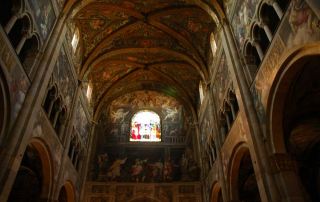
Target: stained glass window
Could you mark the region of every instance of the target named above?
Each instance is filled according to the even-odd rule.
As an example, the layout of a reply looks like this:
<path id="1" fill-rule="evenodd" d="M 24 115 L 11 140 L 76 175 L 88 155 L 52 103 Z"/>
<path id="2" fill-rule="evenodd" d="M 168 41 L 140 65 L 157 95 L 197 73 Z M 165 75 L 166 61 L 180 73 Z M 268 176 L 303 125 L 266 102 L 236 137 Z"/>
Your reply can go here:
<path id="1" fill-rule="evenodd" d="M 136 113 L 133 117 L 131 121 L 131 125 L 130 140 L 132 142 L 160 142 L 161 140 L 161 136 L 160 119 L 159 115 L 154 112 L 146 110 L 144 110 Z"/>

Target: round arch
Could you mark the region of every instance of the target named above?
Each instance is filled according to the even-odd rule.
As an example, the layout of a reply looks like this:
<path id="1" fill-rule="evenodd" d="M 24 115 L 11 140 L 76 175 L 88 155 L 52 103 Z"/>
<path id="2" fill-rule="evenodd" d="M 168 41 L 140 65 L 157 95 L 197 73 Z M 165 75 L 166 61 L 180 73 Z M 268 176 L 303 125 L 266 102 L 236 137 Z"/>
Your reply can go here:
<path id="1" fill-rule="evenodd" d="M 268 128 L 268 134 L 270 134 L 270 145 L 274 153 L 288 155 L 291 160 L 295 163 L 295 174 L 291 178 L 296 180 L 299 185 L 299 189 L 303 191 L 297 193 L 311 201 L 319 201 L 320 197 L 320 181 L 319 177 L 320 169 L 319 165 L 320 159 L 320 132 L 319 128 L 320 118 L 320 109 L 319 105 L 320 99 L 320 84 L 319 79 L 320 73 L 319 69 L 320 63 L 320 42 L 301 47 L 292 51 L 281 64 L 271 88 L 269 96 L 267 108 Z"/>
<path id="2" fill-rule="evenodd" d="M 53 168 L 51 155 L 48 148 L 43 140 L 42 140 L 38 138 L 34 138 L 30 141 L 30 145 L 31 145 L 35 148 L 39 155 L 41 161 L 42 169 L 42 176 L 43 180 L 41 196 L 42 197 L 46 198 L 50 196 L 52 187 L 53 177 Z"/>
<path id="3" fill-rule="evenodd" d="M 15 202 L 48 200 L 51 196 L 52 184 L 53 180 L 51 158 L 47 147 L 43 141 L 37 138 L 33 138 L 27 146 L 25 151 L 20 165 L 16 175 L 15 180 L 8 199 L 9 202 Z"/>
<path id="4" fill-rule="evenodd" d="M 3 72 L 3 68 L 4 67 L 0 66 L 0 143 L 1 141 L 3 144 L 3 140 L 8 129 L 8 125 L 10 118 L 10 96 L 8 85 L 5 74 L 7 72 Z"/>
<path id="5" fill-rule="evenodd" d="M 237 145 L 234 149 L 229 165 L 229 170 L 228 174 L 229 178 L 228 180 L 229 184 L 229 194 L 231 200 L 238 200 L 245 201 L 253 199 L 255 201 L 261 200 L 256 179 L 255 174 L 253 167 L 251 156 L 248 145 L 243 142 Z"/>
<path id="6" fill-rule="evenodd" d="M 284 137 L 283 128 L 283 110 L 285 106 L 285 100 L 288 94 L 290 84 L 295 77 L 299 74 L 304 67 L 305 62 L 309 59 L 313 57 L 320 57 L 320 42 L 296 48 L 283 57 L 284 58 L 279 64 L 279 69 L 271 86 L 268 98 L 266 111 L 267 121 L 267 132 L 270 136 L 270 144 L 273 152 L 278 153 L 287 153 Z"/>
<path id="7" fill-rule="evenodd" d="M 77 201 L 74 199 L 76 198 L 75 195 L 74 187 L 71 181 L 67 181 L 60 189 L 59 195 L 58 197 L 58 201 L 61 202 L 73 202 Z"/>
<path id="8" fill-rule="evenodd" d="M 222 202 L 223 200 L 222 196 L 222 192 L 221 187 L 218 182 L 215 182 L 212 188 L 210 199 L 210 202 Z"/>

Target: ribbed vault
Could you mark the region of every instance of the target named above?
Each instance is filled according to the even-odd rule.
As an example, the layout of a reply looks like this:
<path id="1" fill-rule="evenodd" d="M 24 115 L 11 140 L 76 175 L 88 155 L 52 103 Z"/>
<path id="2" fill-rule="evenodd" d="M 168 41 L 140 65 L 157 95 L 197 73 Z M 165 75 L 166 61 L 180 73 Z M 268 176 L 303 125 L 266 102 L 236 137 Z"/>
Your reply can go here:
<path id="1" fill-rule="evenodd" d="M 198 87 L 200 80 L 208 81 L 208 58 L 211 53 L 210 42 L 210 34 L 217 29 L 216 16 L 221 16 L 219 4 L 215 2 L 211 4 L 192 0 L 150 0 L 146 1 L 136 0 L 87 0 L 74 2 L 67 5 L 72 7 L 71 20 L 80 31 L 82 62 L 79 74 L 81 79 L 91 84 L 93 88 L 92 92 L 92 105 L 96 114 L 115 99 L 120 96 L 133 91 L 143 90 L 156 91 L 174 97 L 189 110 L 195 110 L 198 99 Z"/>

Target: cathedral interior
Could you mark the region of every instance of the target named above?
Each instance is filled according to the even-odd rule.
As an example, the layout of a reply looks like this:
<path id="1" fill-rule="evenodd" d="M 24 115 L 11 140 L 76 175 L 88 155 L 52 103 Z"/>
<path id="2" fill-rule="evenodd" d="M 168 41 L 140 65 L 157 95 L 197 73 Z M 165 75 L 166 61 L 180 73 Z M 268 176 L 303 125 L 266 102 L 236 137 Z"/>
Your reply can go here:
<path id="1" fill-rule="evenodd" d="M 19 202 L 320 202 L 320 0 L 314 0 L 2 0 L 0 6 L 0 202 Z"/>

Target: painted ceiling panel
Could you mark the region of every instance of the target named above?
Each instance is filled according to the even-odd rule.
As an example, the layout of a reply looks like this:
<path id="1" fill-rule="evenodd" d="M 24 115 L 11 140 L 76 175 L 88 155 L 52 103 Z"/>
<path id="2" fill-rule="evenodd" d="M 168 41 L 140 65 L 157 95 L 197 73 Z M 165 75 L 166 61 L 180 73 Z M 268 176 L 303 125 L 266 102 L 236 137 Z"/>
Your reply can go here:
<path id="1" fill-rule="evenodd" d="M 203 10 L 185 0 L 150 0 L 146 1 L 136 0 L 102 0 L 92 1 L 81 8 L 73 17 L 74 23 L 80 28 L 83 53 L 82 71 L 80 71 L 84 80 L 92 84 L 92 105 L 96 111 L 101 104 L 110 102 L 121 94 L 130 93 L 135 90 L 153 90 L 174 95 L 173 97 L 182 100 L 184 104 L 195 107 L 198 95 L 198 87 L 200 80 L 208 80 L 208 74 L 206 65 L 207 55 L 211 50 L 209 46 L 209 37 L 216 27 L 211 17 Z"/>

